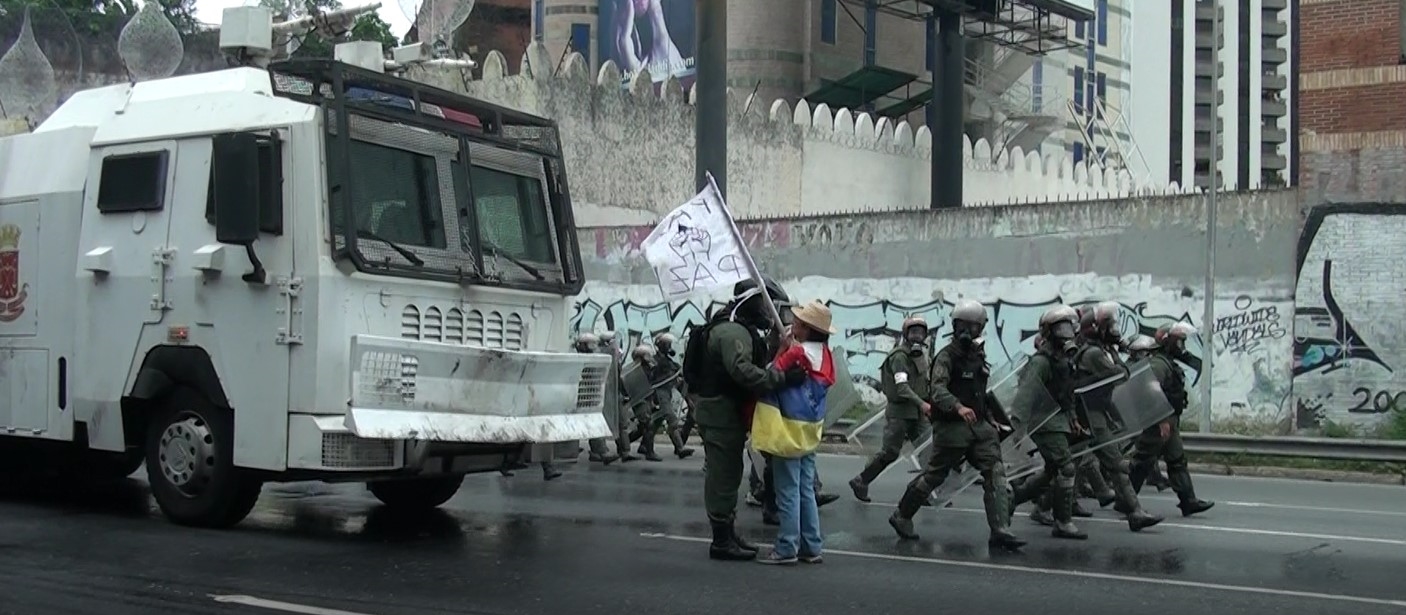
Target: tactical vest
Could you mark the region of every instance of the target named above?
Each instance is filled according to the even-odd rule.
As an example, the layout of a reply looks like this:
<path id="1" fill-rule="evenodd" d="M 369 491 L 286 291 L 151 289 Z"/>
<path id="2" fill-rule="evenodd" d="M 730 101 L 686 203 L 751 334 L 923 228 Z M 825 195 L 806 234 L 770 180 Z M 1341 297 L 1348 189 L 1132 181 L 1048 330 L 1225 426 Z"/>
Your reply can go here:
<path id="1" fill-rule="evenodd" d="M 1188 393 L 1186 386 L 1185 373 L 1176 363 L 1173 359 L 1161 353 L 1152 354 L 1152 359 L 1164 362 L 1168 368 L 1169 376 L 1165 381 L 1161 383 L 1162 389 L 1170 404 L 1178 416 L 1188 407 Z"/>
<path id="2" fill-rule="evenodd" d="M 701 351 L 685 356 L 685 373 L 688 377 L 687 383 L 691 394 L 701 397 L 727 397 L 743 403 L 753 397 L 749 390 L 734 381 L 723 366 L 721 357 L 708 349 L 708 338 L 715 327 L 729 321 L 719 320 L 713 322 L 694 334 L 700 338 L 695 341 L 690 339 L 690 347 L 695 343 L 701 344 Z M 754 364 L 765 368 L 768 350 L 765 341 L 755 329 L 743 326 L 751 338 Z M 696 366 L 690 364 L 695 360 L 699 361 Z"/>
<path id="3" fill-rule="evenodd" d="M 901 344 L 890 351 L 881 367 L 881 384 L 884 394 L 888 400 L 892 401 L 897 398 L 897 384 L 894 371 L 888 366 L 894 357 L 901 357 L 906 364 L 906 371 L 908 378 L 907 385 L 921 398 L 927 399 L 930 385 L 927 379 L 930 363 L 927 370 L 908 352 L 909 346 Z"/>
<path id="4" fill-rule="evenodd" d="M 951 357 L 948 390 L 962 405 L 971 409 L 976 413 L 978 420 L 985 420 L 990 417 L 987 405 L 987 392 L 990 374 L 990 369 L 983 355 L 975 352 L 963 353 L 957 350 L 951 345 L 939 352 L 939 355 L 946 353 Z M 960 417 L 943 416 L 939 420 L 950 421 L 961 420 Z M 933 362 L 938 363 L 936 357 Z"/>
<path id="5" fill-rule="evenodd" d="M 1062 411 L 1073 412 L 1075 405 L 1072 384 L 1074 373 L 1072 362 L 1064 357 L 1057 356 L 1041 348 L 1036 354 L 1037 357 L 1043 357 L 1050 363 L 1051 377 L 1047 387 L 1047 391 L 1053 400 L 1057 402 Z"/>

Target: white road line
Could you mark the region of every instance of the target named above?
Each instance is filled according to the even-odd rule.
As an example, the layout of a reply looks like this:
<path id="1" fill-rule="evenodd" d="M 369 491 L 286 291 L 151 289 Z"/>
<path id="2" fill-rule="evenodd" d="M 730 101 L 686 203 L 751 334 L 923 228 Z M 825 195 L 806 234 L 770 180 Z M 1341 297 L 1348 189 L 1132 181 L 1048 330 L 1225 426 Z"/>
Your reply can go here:
<path id="1" fill-rule="evenodd" d="M 1049 569 L 990 563 L 896 555 L 842 550 L 826 549 L 824 554 L 935 565 L 1072 577 L 1190 588 L 1345 602 L 1390 606 L 1406 608 L 1406 601 L 1373 598 L 1357 596 L 1208 583 L 1170 579 L 1164 579 L 1070 570 Z M 685 542 L 704 543 L 712 542 L 707 538 L 642 532 L 641 537 Z"/>
<path id="2" fill-rule="evenodd" d="M 216 602 L 242 605 L 271 610 L 308 615 L 370 615 L 370 614 L 291 603 L 266 599 L 244 595 L 213 595 L 209 596 Z"/>
<path id="3" fill-rule="evenodd" d="M 1180 528 L 1196 530 L 1299 538 L 1359 542 L 1397 546 L 1406 546 L 1406 540 L 1370 537 L 1349 536 L 1259 529 L 1187 524 L 1164 521 L 1155 527 L 1162 528 Z M 1094 517 L 1075 519 L 1076 525 L 1087 522 L 1126 524 L 1126 520 Z M 943 512 L 956 512 L 985 514 L 984 509 L 977 509 L 952 507 L 942 509 Z M 869 506 L 881 506 L 891 508 L 896 504 L 871 502 L 865 504 Z"/>
<path id="4" fill-rule="evenodd" d="M 1255 502 L 1227 501 L 1216 500 L 1218 505 L 1253 508 L 1265 508 L 1346 514 L 1351 514 L 1406 517 L 1406 512 L 1327 507 L 1309 506 Z M 1141 500 L 1176 502 L 1176 498 L 1160 496 L 1142 496 Z"/>

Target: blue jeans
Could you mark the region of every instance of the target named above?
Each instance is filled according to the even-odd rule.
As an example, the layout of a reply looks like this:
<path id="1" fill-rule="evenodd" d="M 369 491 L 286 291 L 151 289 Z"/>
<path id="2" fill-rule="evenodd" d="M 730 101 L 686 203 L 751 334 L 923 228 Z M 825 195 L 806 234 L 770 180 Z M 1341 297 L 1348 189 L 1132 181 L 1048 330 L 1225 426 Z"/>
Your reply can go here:
<path id="1" fill-rule="evenodd" d="M 820 530 L 814 483 L 816 475 L 815 457 L 813 453 L 797 458 L 772 457 L 772 464 L 776 505 L 780 524 L 775 545 L 775 553 L 781 557 L 795 557 L 799 555 L 817 556 L 822 554 L 823 542 Z"/>

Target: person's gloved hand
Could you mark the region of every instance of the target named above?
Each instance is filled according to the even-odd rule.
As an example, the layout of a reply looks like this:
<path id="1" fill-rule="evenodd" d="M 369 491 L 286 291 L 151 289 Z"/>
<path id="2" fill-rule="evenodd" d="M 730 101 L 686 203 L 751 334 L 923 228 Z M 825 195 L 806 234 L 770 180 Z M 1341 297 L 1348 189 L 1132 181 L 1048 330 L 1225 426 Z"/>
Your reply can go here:
<path id="1" fill-rule="evenodd" d="M 807 370 L 799 365 L 796 365 L 789 368 L 784 372 L 785 382 L 787 386 L 795 386 L 803 384 L 808 375 Z"/>

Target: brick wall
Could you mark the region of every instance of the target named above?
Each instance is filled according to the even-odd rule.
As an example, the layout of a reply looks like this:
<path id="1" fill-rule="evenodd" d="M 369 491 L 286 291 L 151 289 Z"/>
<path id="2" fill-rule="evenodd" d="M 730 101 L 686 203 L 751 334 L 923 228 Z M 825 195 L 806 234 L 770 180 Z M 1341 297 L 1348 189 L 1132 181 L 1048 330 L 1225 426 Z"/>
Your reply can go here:
<path id="1" fill-rule="evenodd" d="M 1406 66 L 1401 65 L 1400 21 L 1402 17 L 1399 0 L 1300 0 L 1299 113 L 1299 183 L 1306 191 L 1308 203 L 1366 200 L 1384 202 L 1406 202 L 1406 167 L 1400 163 L 1406 156 L 1406 84 Z"/>

